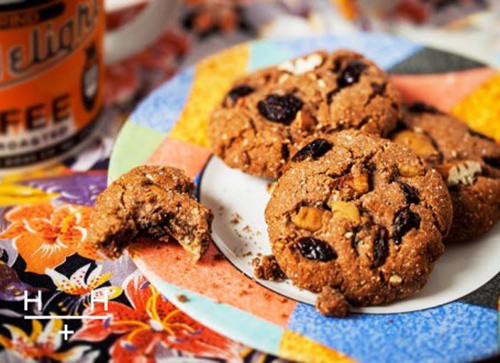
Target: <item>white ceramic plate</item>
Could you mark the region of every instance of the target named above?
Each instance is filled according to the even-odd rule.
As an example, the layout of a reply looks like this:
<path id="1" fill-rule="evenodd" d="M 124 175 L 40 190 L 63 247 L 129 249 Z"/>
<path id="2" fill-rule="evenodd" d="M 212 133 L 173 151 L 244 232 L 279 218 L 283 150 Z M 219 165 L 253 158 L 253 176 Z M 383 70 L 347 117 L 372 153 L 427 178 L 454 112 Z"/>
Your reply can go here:
<path id="1" fill-rule="evenodd" d="M 216 245 L 235 267 L 247 275 L 254 277 L 252 261 L 258 254 L 266 255 L 271 253 L 264 216 L 264 211 L 270 195 L 267 189 L 271 181 L 249 175 L 228 167 L 218 157 L 212 157 L 203 173 L 200 186 L 200 200 L 214 211 L 213 235 Z M 383 306 L 359 308 L 355 311 L 366 313 L 381 314 L 417 311 L 445 304 L 458 299 L 479 288 L 495 276 L 500 269 L 500 260 L 498 256 L 498 240 L 500 236 L 500 224 L 488 234 L 473 243 L 448 245 L 445 254 L 437 263 L 429 282 L 421 292 L 409 298 Z M 289 282 L 258 281 L 263 285 L 280 294 L 305 303 L 314 304 L 316 294 L 295 287 Z M 235 219 L 240 219 L 239 223 L 235 223 Z"/>

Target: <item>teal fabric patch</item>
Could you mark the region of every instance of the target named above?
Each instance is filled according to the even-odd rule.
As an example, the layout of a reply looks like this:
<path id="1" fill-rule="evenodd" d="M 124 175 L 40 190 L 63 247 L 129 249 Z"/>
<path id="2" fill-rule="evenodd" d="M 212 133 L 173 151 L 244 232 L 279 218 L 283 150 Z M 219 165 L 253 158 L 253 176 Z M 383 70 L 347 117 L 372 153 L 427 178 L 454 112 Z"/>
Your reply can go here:
<path id="1" fill-rule="evenodd" d="M 163 134 L 138 124 L 132 120 L 128 120 L 122 129 L 116 142 L 111 156 L 108 174 L 108 182 L 111 182 L 134 167 L 144 163 L 147 159 L 156 149 L 161 143 L 164 138 Z"/>

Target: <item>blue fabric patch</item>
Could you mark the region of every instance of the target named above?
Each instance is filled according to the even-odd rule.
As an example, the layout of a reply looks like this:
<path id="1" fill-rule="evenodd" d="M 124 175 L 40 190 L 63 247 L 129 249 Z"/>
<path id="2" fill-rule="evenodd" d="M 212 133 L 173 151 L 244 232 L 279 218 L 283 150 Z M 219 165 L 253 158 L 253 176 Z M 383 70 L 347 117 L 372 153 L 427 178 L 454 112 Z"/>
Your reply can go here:
<path id="1" fill-rule="evenodd" d="M 134 121 L 142 126 L 152 129 L 163 134 L 167 134 L 175 124 L 180 116 L 183 109 L 187 101 L 193 81 L 195 72 L 195 68 L 191 67 L 179 73 L 168 82 L 154 91 L 145 99 L 131 116 Z"/>
<path id="2" fill-rule="evenodd" d="M 455 302 L 439 307 L 411 313 L 375 315 L 371 314 L 354 314 L 347 318 L 329 318 L 319 315 L 312 306 L 302 303 L 297 306 L 290 319 L 288 328 L 358 360 L 373 362 L 385 362 L 389 361 L 400 362 L 416 361 L 423 362 L 459 362 L 476 360 L 498 353 L 497 330 L 497 311 L 472 305 Z"/>
<path id="3" fill-rule="evenodd" d="M 423 48 L 423 46 L 404 39 L 377 33 L 361 33 L 356 35 L 319 37 L 288 40 L 263 40 L 252 43 L 250 63 L 249 71 L 253 71 L 259 68 L 282 62 L 287 59 L 320 49 L 331 51 L 343 48 L 359 52 L 363 54 L 376 63 L 383 69 L 387 70 L 396 64 L 402 61 Z"/>

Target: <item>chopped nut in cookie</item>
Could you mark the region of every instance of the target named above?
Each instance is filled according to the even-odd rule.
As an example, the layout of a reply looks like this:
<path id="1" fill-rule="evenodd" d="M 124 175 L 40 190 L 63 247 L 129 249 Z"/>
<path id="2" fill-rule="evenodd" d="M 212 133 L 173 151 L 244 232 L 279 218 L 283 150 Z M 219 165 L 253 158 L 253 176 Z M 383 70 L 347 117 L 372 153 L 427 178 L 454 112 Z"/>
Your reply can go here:
<path id="1" fill-rule="evenodd" d="M 398 164 L 398 169 L 401 176 L 406 177 L 411 177 L 420 176 L 424 173 L 424 169 L 413 165 L 401 163 Z"/>
<path id="2" fill-rule="evenodd" d="M 396 275 L 392 275 L 389 279 L 389 283 L 392 285 L 399 285 L 401 284 L 403 280 L 402 280 L 401 276 L 394 274 Z"/>
<path id="3" fill-rule="evenodd" d="M 322 65 L 324 59 L 322 55 L 318 53 L 313 53 L 304 57 L 291 60 L 287 61 L 283 63 L 277 67 L 279 70 L 286 71 L 293 74 L 298 75 L 309 72 L 314 70 L 318 67 Z"/>
<path id="4" fill-rule="evenodd" d="M 460 163 L 455 164 L 451 166 L 448 173 L 447 182 L 448 186 L 455 186 L 459 184 L 468 185 L 472 185 L 476 179 L 476 175 L 480 174 L 482 171 L 481 165 L 475 161 L 467 160 Z"/>
<path id="5" fill-rule="evenodd" d="M 336 217 L 344 219 L 348 221 L 354 225 L 359 225 L 361 218 L 359 210 L 354 203 L 347 202 L 341 201 L 332 201 L 329 205 L 334 218 Z"/>
<path id="6" fill-rule="evenodd" d="M 434 146 L 432 140 L 427 136 L 421 133 L 412 132 L 408 130 L 403 130 L 395 135 L 392 140 L 397 143 L 408 147 L 414 151 L 414 152 L 423 157 L 427 160 L 438 160 L 440 155 L 438 150 Z"/>
<path id="7" fill-rule="evenodd" d="M 332 213 L 326 210 L 313 207 L 308 207 L 304 206 L 299 209 L 299 211 L 296 215 L 292 216 L 292 222 L 300 228 L 311 231 L 315 231 L 321 229 L 324 217 L 329 218 Z"/>
<path id="8" fill-rule="evenodd" d="M 369 191 L 370 187 L 369 182 L 369 177 L 368 173 L 363 173 L 363 174 L 353 177 L 352 181 L 352 185 L 355 192 L 359 195 L 363 194 Z"/>

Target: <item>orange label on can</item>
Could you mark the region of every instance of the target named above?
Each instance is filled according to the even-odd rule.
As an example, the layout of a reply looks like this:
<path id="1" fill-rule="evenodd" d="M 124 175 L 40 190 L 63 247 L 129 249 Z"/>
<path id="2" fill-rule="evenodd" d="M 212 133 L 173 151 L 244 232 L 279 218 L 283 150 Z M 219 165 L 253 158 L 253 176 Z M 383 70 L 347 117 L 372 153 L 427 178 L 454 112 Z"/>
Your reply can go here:
<path id="1" fill-rule="evenodd" d="M 101 0 L 42 0 L 37 2 L 27 1 L 14 1 L 9 5 L 0 5 L 0 169 L 11 169 L 38 163 L 61 156 L 67 153 L 89 136 L 102 107 L 104 13 Z"/>

